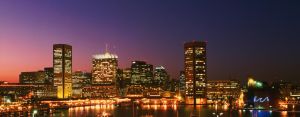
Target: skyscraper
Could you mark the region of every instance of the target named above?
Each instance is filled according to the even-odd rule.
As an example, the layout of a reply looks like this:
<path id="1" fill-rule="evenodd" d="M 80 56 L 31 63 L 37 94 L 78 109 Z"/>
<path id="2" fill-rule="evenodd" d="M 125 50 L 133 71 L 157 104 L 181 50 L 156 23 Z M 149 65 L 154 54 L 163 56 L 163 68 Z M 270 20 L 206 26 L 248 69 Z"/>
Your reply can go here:
<path id="1" fill-rule="evenodd" d="M 93 60 L 92 75 L 92 84 L 115 84 L 116 78 L 116 74 L 118 65 L 118 61 L 117 60 L 118 56 L 114 54 L 108 53 L 110 52 L 105 52 L 105 54 L 98 54 L 93 56 Z"/>
<path id="2" fill-rule="evenodd" d="M 54 78 L 54 86 L 58 87 L 57 88 L 57 98 L 68 98 L 72 96 L 72 46 L 64 44 L 55 44 L 53 47 L 53 60 Z"/>
<path id="3" fill-rule="evenodd" d="M 186 103 L 191 104 L 205 104 L 206 102 L 206 95 L 207 69 L 206 46 L 206 42 L 200 41 L 192 41 L 194 42 L 189 42 L 184 44 L 184 49 L 185 67 L 186 89 Z"/>
<path id="4" fill-rule="evenodd" d="M 144 84 L 149 85 L 153 79 L 153 65 L 149 64 L 145 63 L 147 62 L 141 61 L 133 61 L 131 67 L 131 74 L 132 78 L 131 80 L 131 84 L 136 85 Z"/>
<path id="5" fill-rule="evenodd" d="M 166 70 L 163 66 L 159 66 L 155 68 L 154 73 L 154 84 L 161 86 L 166 86 L 164 85 L 168 82 L 166 81 L 169 81 L 169 76 Z"/>
<path id="6" fill-rule="evenodd" d="M 118 64 L 118 59 L 117 61 L 118 56 L 114 54 L 112 54 L 107 51 L 103 54 L 98 54 L 93 56 L 92 78 L 92 84 L 93 86 L 89 89 L 94 91 L 93 92 L 91 95 L 97 97 L 113 97 L 117 96 L 116 79 Z"/>

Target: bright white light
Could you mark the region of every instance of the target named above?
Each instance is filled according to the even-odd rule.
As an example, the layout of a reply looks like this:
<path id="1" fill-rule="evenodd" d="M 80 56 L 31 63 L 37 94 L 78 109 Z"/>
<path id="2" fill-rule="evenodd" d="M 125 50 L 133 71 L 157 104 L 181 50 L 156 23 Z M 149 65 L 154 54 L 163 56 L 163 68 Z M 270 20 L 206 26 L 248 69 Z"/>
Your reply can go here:
<path id="1" fill-rule="evenodd" d="M 117 58 L 119 57 L 115 54 L 112 54 L 107 52 L 104 54 L 97 54 L 92 57 L 95 59 L 104 59 L 113 58 Z"/>
<path id="2" fill-rule="evenodd" d="M 9 99 L 6 100 L 7 103 L 11 103 L 11 100 Z"/>
<path id="3" fill-rule="evenodd" d="M 166 69 L 162 66 L 159 66 L 154 69 Z"/>
<path id="4" fill-rule="evenodd" d="M 37 112 L 39 111 L 35 110 L 34 109 L 33 114 L 37 114 Z"/>

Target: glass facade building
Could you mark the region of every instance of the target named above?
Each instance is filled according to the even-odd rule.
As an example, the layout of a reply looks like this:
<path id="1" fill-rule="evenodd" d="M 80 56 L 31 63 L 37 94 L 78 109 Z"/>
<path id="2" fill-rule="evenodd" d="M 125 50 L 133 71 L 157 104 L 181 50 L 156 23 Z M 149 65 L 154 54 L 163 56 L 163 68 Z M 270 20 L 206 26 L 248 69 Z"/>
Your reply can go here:
<path id="1" fill-rule="evenodd" d="M 153 79 L 153 65 L 149 64 L 145 63 L 147 62 L 141 61 L 133 61 L 131 65 L 131 84 L 134 85 L 139 85 L 143 84 L 147 85 L 151 84 L 151 82 Z"/>
<path id="2" fill-rule="evenodd" d="M 161 87 L 166 85 L 167 81 L 169 81 L 169 76 L 166 70 L 163 66 L 159 66 L 155 68 L 154 73 L 154 84 L 156 84 L 160 86 L 161 86 Z"/>
<path id="3" fill-rule="evenodd" d="M 58 87 L 57 88 L 57 98 L 61 98 L 60 99 L 64 98 L 68 98 L 72 96 L 72 46 L 64 44 L 55 44 L 53 47 L 53 60 L 54 78 L 54 86 Z"/>
<path id="4" fill-rule="evenodd" d="M 114 54 L 112 54 L 106 51 L 104 54 L 98 54 L 93 56 L 92 74 L 92 86 L 89 88 L 84 89 L 87 90 L 91 91 L 91 93 L 90 94 L 86 94 L 87 96 L 106 97 L 116 97 L 117 95 L 116 80 L 118 65 L 118 59 L 117 61 L 118 56 Z"/>
<path id="5" fill-rule="evenodd" d="M 101 54 L 95 55 L 93 57 L 92 77 L 92 84 L 107 85 L 114 85 L 116 81 L 116 74 L 118 66 L 118 62 L 117 60 L 118 56 L 117 55 L 106 52 L 105 54 Z"/>

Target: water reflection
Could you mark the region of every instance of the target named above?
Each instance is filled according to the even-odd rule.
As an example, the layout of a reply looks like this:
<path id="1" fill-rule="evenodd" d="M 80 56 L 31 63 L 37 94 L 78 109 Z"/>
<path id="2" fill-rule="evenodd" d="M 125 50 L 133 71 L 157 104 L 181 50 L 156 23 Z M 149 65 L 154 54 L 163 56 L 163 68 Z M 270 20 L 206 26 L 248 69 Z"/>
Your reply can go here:
<path id="1" fill-rule="evenodd" d="M 95 117 L 104 115 L 116 117 L 190 117 L 194 109 L 192 105 L 151 105 L 133 106 L 129 106 L 123 107 L 111 105 L 96 105 L 96 106 L 74 107 L 67 110 L 61 110 L 53 112 L 51 116 L 54 117 L 65 117 L 69 116 L 74 117 Z M 225 107 L 226 108 L 221 108 L 221 107 L 216 109 L 214 106 L 206 105 L 208 106 L 202 105 L 198 105 L 195 112 L 200 116 L 213 116 L 213 113 L 220 113 L 221 111 L 223 117 L 279 117 L 295 117 L 300 116 L 300 112 L 294 111 L 280 111 L 258 110 L 232 110 Z"/>

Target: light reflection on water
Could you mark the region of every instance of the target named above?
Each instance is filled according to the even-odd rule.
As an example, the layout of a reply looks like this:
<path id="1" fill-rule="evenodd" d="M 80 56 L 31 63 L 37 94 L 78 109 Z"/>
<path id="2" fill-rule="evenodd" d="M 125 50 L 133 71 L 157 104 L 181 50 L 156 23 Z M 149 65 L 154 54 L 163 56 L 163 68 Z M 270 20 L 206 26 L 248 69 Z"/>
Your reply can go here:
<path id="1" fill-rule="evenodd" d="M 114 117 L 142 117 L 140 116 L 146 117 L 144 116 L 151 117 L 190 117 L 194 109 L 192 105 L 150 105 L 136 106 L 133 110 L 133 106 L 119 107 L 117 107 L 113 105 L 96 105 L 96 106 L 74 107 L 67 110 L 63 110 L 57 111 L 51 115 L 54 117 L 60 117 L 64 116 L 77 117 L 95 117 L 100 116 L 105 114 L 110 115 Z M 213 116 L 213 113 L 223 113 L 222 117 L 295 117 L 300 116 L 300 112 L 275 111 L 263 110 L 231 110 L 227 108 L 222 108 L 220 107 L 216 112 L 216 108 L 214 106 L 210 106 L 198 105 L 195 112 L 198 115 L 200 115 L 200 117 Z"/>

